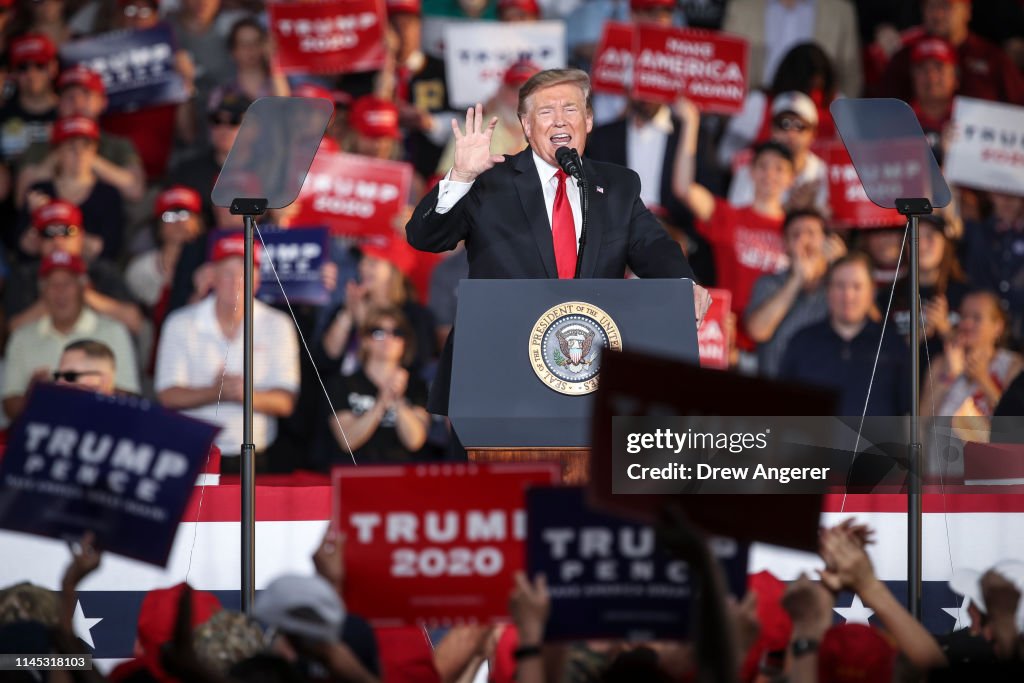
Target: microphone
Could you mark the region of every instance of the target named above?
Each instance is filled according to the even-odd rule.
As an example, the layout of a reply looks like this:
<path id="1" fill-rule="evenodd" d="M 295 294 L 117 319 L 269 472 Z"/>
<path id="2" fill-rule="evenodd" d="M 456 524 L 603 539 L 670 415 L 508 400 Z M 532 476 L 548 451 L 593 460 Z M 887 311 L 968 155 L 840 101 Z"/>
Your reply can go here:
<path id="1" fill-rule="evenodd" d="M 563 171 L 568 175 L 572 176 L 578 181 L 583 181 L 583 172 L 580 157 L 576 149 L 569 147 L 557 147 L 555 154 L 556 160 Z"/>

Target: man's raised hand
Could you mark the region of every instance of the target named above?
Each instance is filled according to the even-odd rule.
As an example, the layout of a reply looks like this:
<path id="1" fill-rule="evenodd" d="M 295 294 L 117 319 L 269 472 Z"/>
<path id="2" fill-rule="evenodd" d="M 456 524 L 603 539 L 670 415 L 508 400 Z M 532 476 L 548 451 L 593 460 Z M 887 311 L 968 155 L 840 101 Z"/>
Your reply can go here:
<path id="1" fill-rule="evenodd" d="M 454 164 L 449 179 L 460 182 L 473 182 L 476 177 L 496 164 L 504 161 L 504 156 L 491 154 L 490 145 L 493 133 L 498 121 L 498 117 L 493 117 L 485 129 L 482 104 L 477 103 L 475 107 L 467 108 L 465 132 L 461 130 L 456 119 L 451 119 L 455 142 Z"/>

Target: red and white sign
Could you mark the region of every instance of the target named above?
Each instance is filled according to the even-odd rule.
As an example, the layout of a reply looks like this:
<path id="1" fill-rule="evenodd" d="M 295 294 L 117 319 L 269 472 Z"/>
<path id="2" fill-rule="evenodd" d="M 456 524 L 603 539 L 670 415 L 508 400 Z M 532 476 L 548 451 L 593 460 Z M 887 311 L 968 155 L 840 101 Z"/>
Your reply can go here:
<path id="1" fill-rule="evenodd" d="M 270 28 L 277 47 L 275 59 L 285 73 L 304 73 L 335 74 L 376 70 L 383 67 L 386 55 L 385 40 L 386 21 L 383 0 L 328 0 L 316 2 L 268 2 Z"/>
<path id="2" fill-rule="evenodd" d="M 698 332 L 699 354 L 701 367 L 720 369 L 729 369 L 729 345 L 727 320 L 731 307 L 731 291 L 726 289 L 712 288 L 707 291 L 712 298 L 712 302 Z"/>
<path id="3" fill-rule="evenodd" d="M 827 163 L 828 185 L 833 226 L 849 228 L 873 228 L 898 226 L 905 222 L 902 216 L 894 209 L 887 209 L 879 207 L 870 200 L 866 193 L 848 152 L 842 142 L 836 141 L 821 145 L 819 153 Z"/>
<path id="4" fill-rule="evenodd" d="M 953 118 L 953 133 L 944 169 L 948 181 L 969 187 L 1017 195 L 1024 195 L 1024 135 L 1024 107 L 957 96 L 954 101 Z"/>
<path id="5" fill-rule="evenodd" d="M 355 154 L 320 152 L 315 157 L 298 197 L 299 209 L 290 221 L 292 225 L 327 225 L 335 235 L 364 236 L 394 233 L 393 221 L 406 207 L 412 176 L 412 167 L 407 163 L 376 159 Z"/>
<path id="6" fill-rule="evenodd" d="M 747 88 L 748 43 L 745 39 L 728 34 L 691 29 L 668 28 L 650 24 L 638 24 L 634 34 L 633 95 L 639 98 L 652 101 L 671 102 L 683 94 L 703 111 L 730 114 L 739 112 L 742 108 Z"/>
<path id="7" fill-rule="evenodd" d="M 592 63 L 591 74 L 592 87 L 594 91 L 622 95 L 628 92 L 632 80 L 633 48 L 634 33 L 632 24 L 613 22 L 607 22 Z"/>
<path id="8" fill-rule="evenodd" d="M 335 502 L 334 526 L 346 535 L 345 554 L 346 581 L 345 601 L 348 609 L 365 617 L 376 627 L 492 621 L 507 618 L 507 603 L 515 572 L 524 568 L 524 541 L 526 533 L 525 488 L 534 485 L 548 485 L 559 482 L 558 463 L 504 464 L 442 464 L 411 466 L 339 467 L 332 472 Z"/>

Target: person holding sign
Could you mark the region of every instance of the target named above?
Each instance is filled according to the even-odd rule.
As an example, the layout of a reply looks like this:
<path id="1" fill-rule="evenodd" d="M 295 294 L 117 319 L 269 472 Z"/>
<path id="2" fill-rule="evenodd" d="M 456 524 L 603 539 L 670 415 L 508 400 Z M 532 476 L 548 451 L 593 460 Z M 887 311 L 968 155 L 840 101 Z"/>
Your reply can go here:
<path id="1" fill-rule="evenodd" d="M 782 198 L 792 185 L 794 177 L 793 155 L 788 148 L 776 142 L 766 142 L 755 147 L 750 173 L 754 188 L 754 198 L 751 206 L 739 208 L 712 193 L 695 181 L 696 150 L 700 115 L 694 103 L 682 98 L 677 102 L 677 112 L 683 122 L 683 133 L 680 137 L 673 180 L 673 192 L 695 215 L 698 232 L 711 242 L 718 279 L 717 285 L 732 291 L 732 312 L 739 317 L 743 315 L 755 282 L 761 275 L 778 273 L 787 267 L 789 263 L 781 230 L 785 213 Z M 741 350 L 751 352 L 755 344 L 742 324 L 737 331 L 737 342 Z"/>
<path id="2" fill-rule="evenodd" d="M 530 148 L 511 157 L 492 154 L 491 139 L 498 120 L 483 121 L 481 104 L 467 110 L 465 131 L 453 120 L 451 125 L 456 139 L 455 160 L 445 179 L 421 200 L 405 230 L 411 246 L 434 253 L 453 249 L 464 239 L 470 264 L 469 278 L 572 278 L 576 270 L 582 217 L 576 180 L 560 169 L 555 153 L 561 146 L 583 153 L 593 125 L 590 77 L 579 69 L 554 69 L 539 72 L 526 82 L 519 92 L 519 118 Z M 682 252 L 640 199 L 640 181 L 633 170 L 584 158 L 581 164 L 592 186 L 588 247 L 580 267 L 580 278 L 621 278 L 628 266 L 639 277 L 693 278 L 693 272 Z M 441 415 L 447 412 L 452 347 L 450 334 L 431 396 L 430 410 Z M 695 311 L 701 320 L 710 302 L 706 290 L 694 285 Z"/>

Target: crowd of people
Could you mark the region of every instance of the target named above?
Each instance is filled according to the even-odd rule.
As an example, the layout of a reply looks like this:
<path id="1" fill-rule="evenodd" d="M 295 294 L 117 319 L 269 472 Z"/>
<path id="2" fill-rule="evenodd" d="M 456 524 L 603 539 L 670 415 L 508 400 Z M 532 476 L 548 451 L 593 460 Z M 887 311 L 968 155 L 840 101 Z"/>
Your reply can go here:
<path id="1" fill-rule="evenodd" d="M 54 381 L 108 394 L 131 392 L 224 427 L 217 438 L 226 471 L 237 465 L 242 425 L 242 238 L 216 231 L 238 221 L 209 197 L 250 103 L 266 94 L 328 98 L 336 107 L 324 148 L 410 163 L 415 174 L 407 204 L 410 208 L 453 168 L 454 144 L 445 63 L 423 43 L 424 20 L 444 16 L 523 23 L 543 19 L 565 22 L 570 65 L 589 70 L 606 21 L 649 22 L 729 31 L 749 41 L 749 91 L 738 115 L 704 115 L 686 98 L 666 105 L 624 95 L 593 94 L 594 127 L 584 154 L 636 170 L 642 198 L 689 261 L 700 284 L 730 291 L 729 364 L 739 372 L 831 387 L 839 393 L 838 414 L 901 415 L 910 410 L 908 260 L 903 225 L 859 226 L 835 221 L 823 148 L 838 139 L 828 105 L 841 97 L 895 96 L 912 106 L 940 165 L 950 144 L 953 100 L 959 95 L 1024 107 L 1024 6 L 1014 0 L 924 0 L 893 3 L 835 0 L 387 0 L 386 63 L 379 71 L 332 76 L 284 74 L 278 66 L 264 3 L 251 0 L 7 0 L 0 3 L 0 226 L 0 255 L 3 421 L 19 417 L 33 383 Z M 509 628 L 455 627 L 432 649 L 421 632 L 376 633 L 340 604 L 342 539 L 328 536 L 313 558 L 320 576 L 281 576 L 259 595 L 253 620 L 221 608 L 215 596 L 181 586 L 149 593 L 140 614 L 136 658 L 109 678 L 124 681 L 470 680 L 485 659 L 494 681 L 785 680 L 796 682 L 919 680 L 929 668 L 953 665 L 927 680 L 990 680 L 956 666 L 1023 658 L 1016 614 L 1022 578 L 1005 569 L 987 572 L 970 588 L 972 627 L 946 639 L 927 634 L 875 576 L 866 552 L 870 531 L 851 522 L 822 532 L 822 580 L 783 583 L 757 574 L 742 605 L 728 603 L 705 545 L 676 517 L 662 529 L 666 541 L 703 579 L 693 644 L 591 643 L 541 648 L 550 603 L 543 580 L 518 576 L 510 598 Z M 321 276 L 330 302 L 284 311 L 258 301 L 254 314 L 254 438 L 260 471 L 326 470 L 351 462 L 410 462 L 459 457 L 459 447 L 446 418 L 428 413 L 427 395 L 455 317 L 455 288 L 471 268 L 462 243 L 441 260 L 407 246 L 407 209 L 386 242 L 362 243 L 352 234 L 335 234 Z M 1024 195 L 957 186 L 952 205 L 921 220 L 922 414 L 982 419 L 1019 414 L 1024 400 Z M 74 40 L 116 30 L 144 31 L 167 24 L 186 101 L 111 113 L 104 79 L 86 66 L 62 63 L 59 51 Z M 25 584 L 0 590 L 0 644 L 20 652 L 77 652 L 71 628 L 75 588 L 100 562 L 88 536 L 75 549 L 59 597 Z M 498 119 L 490 144 L 493 154 L 515 154 L 525 147 L 516 93 L 540 68 L 523 59 L 512 64 L 481 111 Z M 854 591 L 885 628 L 833 624 L 834 594 Z M 293 228 L 294 213 L 272 211 L 266 221 Z"/>
<path id="2" fill-rule="evenodd" d="M 691 579 L 699 585 L 692 607 L 692 633 L 688 642 L 603 640 L 545 643 L 545 629 L 553 607 L 545 578 L 517 572 L 509 592 L 508 622 L 495 625 L 461 625 L 440 631 L 434 644 L 424 630 L 408 627 L 372 628 L 364 618 L 347 610 L 338 592 L 355 589 L 346 580 L 343 536 L 329 531 L 312 557 L 315 575 L 286 574 L 273 579 L 257 596 L 250 616 L 223 607 L 217 596 L 184 583 L 147 592 L 139 610 L 134 655 L 104 675 L 97 670 L 49 672 L 49 678 L 35 678 L 31 672 L 5 673 L 3 680 L 99 681 L 280 682 L 314 681 L 435 683 L 479 680 L 481 668 L 492 682 L 597 681 L 821 682 L 1012 681 L 1024 673 L 1024 643 L 1017 616 L 1024 580 L 1023 563 L 1004 563 L 949 584 L 966 601 L 970 627 L 937 637 L 918 623 L 876 575 L 866 549 L 874 532 L 851 519 L 822 531 L 819 552 L 825 567 L 813 582 L 805 573 L 787 585 L 765 571 L 751 575 L 742 601 L 728 595 L 721 570 L 707 542 L 678 509 L 666 508 L 658 525 L 659 544 L 688 563 Z M 72 629 L 79 584 L 101 565 L 102 556 L 91 531 L 71 546 L 72 556 L 56 592 L 26 582 L 0 589 L 0 652 L 71 655 L 88 653 Z M 878 624 L 836 623 L 833 610 L 839 592 L 852 592 L 874 614 Z M 88 355 L 88 348 L 75 348 L 69 354 Z"/>
<path id="3" fill-rule="evenodd" d="M 336 108 L 323 149 L 410 163 L 414 172 L 409 208 L 451 170 L 455 151 L 445 63 L 423 44 L 424 21 L 443 15 L 525 23 L 542 18 L 564 21 L 572 65 L 589 68 L 605 21 L 618 20 L 722 29 L 749 41 L 749 93 L 736 116 L 704 115 L 686 98 L 667 104 L 604 93 L 592 94 L 594 126 L 585 156 L 630 167 L 640 176 L 642 198 L 685 253 L 700 284 L 729 291 L 729 363 L 740 372 L 829 386 L 837 391 L 842 414 L 901 415 L 910 409 L 906 385 L 909 331 L 908 260 L 902 225 L 860 226 L 837 220 L 829 194 L 827 147 L 838 139 L 828 106 L 838 98 L 871 95 L 897 96 L 912 105 L 940 164 L 950 141 L 953 97 L 962 95 L 1024 106 L 1018 34 L 964 0 L 925 0 L 908 8 L 830 0 L 700 3 L 649 0 L 457 2 L 387 0 L 387 59 L 381 70 L 330 77 L 285 75 L 278 66 L 263 6 L 225 0 L 197 0 L 172 7 L 145 0 L 79 3 L 45 0 L 4 11 L 5 100 L 0 108 L 0 208 L 6 228 L 2 245 L 4 363 L 2 373 L 4 420 L 17 418 L 32 382 L 48 379 L 66 343 L 87 337 L 108 344 L 118 360 L 118 389 L 154 397 L 162 404 L 223 425 L 218 441 L 229 469 L 241 438 L 240 243 L 216 230 L 238 222 L 209 195 L 251 102 L 265 94 L 327 97 Z M 404 223 L 409 207 L 387 242 L 361 243 L 356 234 L 334 234 L 322 275 L 329 303 L 295 308 L 295 320 L 265 304 L 256 305 L 255 441 L 261 471 L 320 470 L 351 460 L 389 462 L 458 457 L 459 447 L 445 418 L 428 415 L 426 397 L 455 314 L 455 287 L 470 271 L 463 245 L 440 259 L 407 246 Z M 1019 344 L 1024 340 L 1024 197 L 955 186 L 952 205 L 923 219 L 920 257 L 924 326 L 922 414 L 989 419 L 1021 392 Z M 114 29 L 144 30 L 168 24 L 177 45 L 173 60 L 189 97 L 182 103 L 109 113 L 104 79 L 85 66 L 61 63 L 61 45 Z M 517 91 L 539 68 L 527 59 L 511 64 L 483 112 L 498 119 L 490 144 L 494 154 L 514 154 L 525 147 Z M 294 226 L 295 212 L 283 209 L 264 219 L 283 227 Z M 1003 2 L 1007 16 L 1020 16 L 1019 3 Z M 312 351 L 300 354 L 299 333 Z"/>

